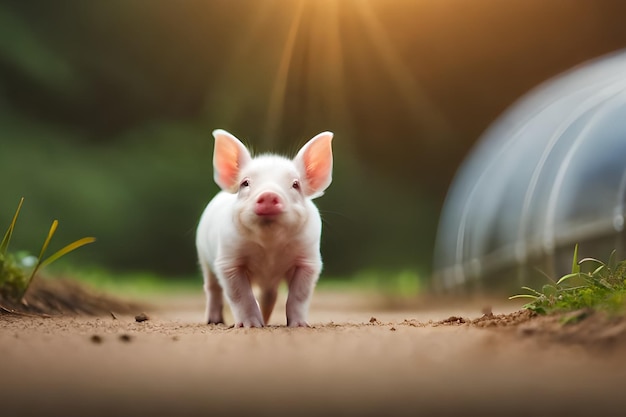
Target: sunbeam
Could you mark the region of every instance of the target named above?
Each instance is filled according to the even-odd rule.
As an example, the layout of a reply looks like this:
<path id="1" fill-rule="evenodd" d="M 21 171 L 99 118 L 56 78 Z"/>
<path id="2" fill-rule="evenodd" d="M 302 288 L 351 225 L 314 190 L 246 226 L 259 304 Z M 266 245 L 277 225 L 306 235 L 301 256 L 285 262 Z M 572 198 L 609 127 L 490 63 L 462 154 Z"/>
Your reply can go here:
<path id="1" fill-rule="evenodd" d="M 367 1 L 356 1 L 351 4 L 365 28 L 364 32 L 375 55 L 374 59 L 381 65 L 392 81 L 397 93 L 405 100 L 406 108 L 412 115 L 416 119 L 426 126 L 431 126 L 439 131 L 448 125 L 442 112 L 430 99 L 420 83 L 405 63 L 387 34 L 387 30 L 380 21 L 372 7 L 372 3 Z"/>
<path id="2" fill-rule="evenodd" d="M 218 60 L 223 79 L 210 94 L 214 100 L 222 99 L 219 103 L 212 102 L 209 107 L 218 111 L 219 118 L 227 126 L 231 124 L 244 125 L 251 115 L 265 117 L 256 143 L 265 148 L 274 148 L 281 143 L 279 137 L 314 133 L 322 123 L 328 129 L 332 125 L 341 126 L 345 133 L 354 131 L 376 112 L 369 115 L 354 109 L 356 103 L 372 100 L 372 111 L 387 102 L 397 109 L 401 118 L 428 131 L 444 132 L 449 130 L 444 114 L 430 98 L 416 72 L 410 69 L 402 47 L 409 40 L 410 27 L 403 39 L 391 39 L 390 20 L 381 20 L 377 12 L 384 7 L 402 8 L 404 3 L 384 4 L 360 0 L 294 0 L 289 2 L 269 1 L 254 7 L 242 33 L 236 37 L 234 48 Z M 262 57 L 257 53 L 261 48 L 265 51 Z M 299 122 L 291 123 L 295 117 Z"/>
<path id="3" fill-rule="evenodd" d="M 305 2 L 305 0 L 299 0 L 286 38 L 276 73 L 274 79 L 273 85 L 268 105 L 266 133 L 266 138 L 272 138 L 276 136 L 279 130 L 280 124 L 284 116 L 287 85 L 296 43 L 297 36 L 301 26 L 302 18 Z"/>

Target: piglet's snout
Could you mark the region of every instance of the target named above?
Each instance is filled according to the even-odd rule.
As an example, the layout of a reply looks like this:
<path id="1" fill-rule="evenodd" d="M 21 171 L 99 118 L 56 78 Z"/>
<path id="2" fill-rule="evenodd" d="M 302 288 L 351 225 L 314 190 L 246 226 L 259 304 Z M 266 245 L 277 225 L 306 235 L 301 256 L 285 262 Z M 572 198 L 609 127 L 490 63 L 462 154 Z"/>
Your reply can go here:
<path id="1" fill-rule="evenodd" d="M 263 216 L 268 216 L 277 215 L 283 213 L 284 209 L 284 205 L 280 196 L 273 192 L 262 192 L 257 198 L 255 205 L 254 211 L 256 215 Z"/>

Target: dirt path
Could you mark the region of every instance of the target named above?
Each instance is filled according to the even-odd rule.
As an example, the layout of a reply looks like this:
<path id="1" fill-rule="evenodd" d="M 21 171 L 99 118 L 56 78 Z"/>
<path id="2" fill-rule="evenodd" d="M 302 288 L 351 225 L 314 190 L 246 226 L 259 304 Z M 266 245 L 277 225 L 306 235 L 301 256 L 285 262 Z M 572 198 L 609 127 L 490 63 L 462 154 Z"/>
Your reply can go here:
<path id="1" fill-rule="evenodd" d="M 5 416 L 211 416 L 230 415 L 281 416 L 370 416 L 403 415 L 523 416 L 624 415 L 623 385 L 626 380 L 626 343 L 599 346 L 549 342 L 530 331 L 513 328 L 486 329 L 465 325 L 433 325 L 428 323 L 452 316 L 474 318 L 482 316 L 478 305 L 387 311 L 366 300 L 340 294 L 318 293 L 311 309 L 311 329 L 289 329 L 282 326 L 282 311 L 274 312 L 274 326 L 263 329 L 231 329 L 202 325 L 202 296 L 171 299 L 158 310 L 149 312 L 150 320 L 138 324 L 132 315 L 70 318 L 41 318 L 0 316 L 0 415 Z M 494 309 L 494 314 L 516 309 L 512 306 Z"/>

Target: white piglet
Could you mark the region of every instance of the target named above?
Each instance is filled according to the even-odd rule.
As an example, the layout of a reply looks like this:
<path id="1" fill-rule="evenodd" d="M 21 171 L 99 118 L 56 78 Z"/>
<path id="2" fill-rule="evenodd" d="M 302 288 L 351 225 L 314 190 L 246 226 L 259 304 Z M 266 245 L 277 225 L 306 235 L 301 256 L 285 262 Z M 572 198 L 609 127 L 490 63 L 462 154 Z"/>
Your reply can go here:
<path id="1" fill-rule="evenodd" d="M 215 180 L 222 190 L 210 202 L 201 216 L 197 231 L 196 242 L 199 260 L 203 273 L 207 304 L 207 323 L 223 323 L 223 295 L 228 300 L 237 327 L 262 327 L 268 322 L 276 301 L 279 284 L 286 280 L 288 291 L 286 310 L 287 325 L 293 327 L 307 326 L 307 316 L 312 293 L 322 268 L 320 251 L 321 217 L 312 199 L 321 196 L 332 180 L 333 157 L 331 143 L 333 134 L 329 132 L 320 133 L 304 145 L 293 160 L 276 155 L 264 154 L 253 158 L 245 146 L 231 134 L 223 130 L 214 130 L 215 144 L 213 162 Z M 252 289 L 254 285 L 259 287 L 260 295 L 258 304 Z"/>

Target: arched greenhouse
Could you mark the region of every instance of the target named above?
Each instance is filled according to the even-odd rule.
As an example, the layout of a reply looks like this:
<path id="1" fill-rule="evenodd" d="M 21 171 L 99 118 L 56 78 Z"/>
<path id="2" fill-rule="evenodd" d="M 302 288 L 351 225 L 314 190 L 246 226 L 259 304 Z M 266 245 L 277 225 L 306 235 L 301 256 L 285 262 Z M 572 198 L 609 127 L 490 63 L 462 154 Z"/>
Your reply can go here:
<path id="1" fill-rule="evenodd" d="M 569 272 L 574 245 L 579 244 L 581 255 L 607 259 L 613 249 L 624 259 L 626 243 L 624 217 L 626 210 L 626 51 L 622 51 L 580 66 L 543 84 L 523 98 L 489 128 L 458 172 L 446 199 L 439 226 L 435 252 L 435 287 L 441 289 L 465 287 L 495 288 L 500 287 L 517 287 L 545 274 L 555 277 Z"/>

